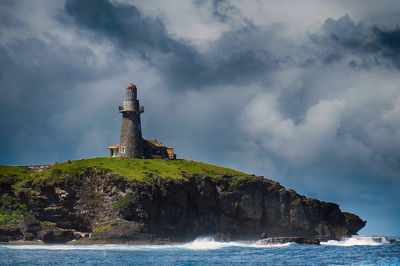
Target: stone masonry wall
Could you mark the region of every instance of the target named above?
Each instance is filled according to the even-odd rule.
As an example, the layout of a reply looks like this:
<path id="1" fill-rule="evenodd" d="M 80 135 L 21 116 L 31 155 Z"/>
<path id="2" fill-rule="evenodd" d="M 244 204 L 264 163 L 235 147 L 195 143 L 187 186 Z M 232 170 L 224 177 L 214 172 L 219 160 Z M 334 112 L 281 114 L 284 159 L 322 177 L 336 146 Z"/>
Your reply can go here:
<path id="1" fill-rule="evenodd" d="M 138 158 L 142 158 L 143 154 L 143 141 L 141 132 L 140 128 L 141 124 L 140 117 L 140 112 L 123 112 L 121 127 L 120 140 L 120 149 L 118 155 L 119 157 Z M 125 153 L 122 153 L 124 146 L 125 148 Z"/>

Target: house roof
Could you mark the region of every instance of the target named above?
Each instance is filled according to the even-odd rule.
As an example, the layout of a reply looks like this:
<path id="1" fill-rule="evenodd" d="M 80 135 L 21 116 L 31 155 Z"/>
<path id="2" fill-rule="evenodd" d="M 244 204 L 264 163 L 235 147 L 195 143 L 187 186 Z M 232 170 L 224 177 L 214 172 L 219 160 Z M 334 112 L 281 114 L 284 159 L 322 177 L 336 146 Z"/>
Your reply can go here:
<path id="1" fill-rule="evenodd" d="M 107 147 L 107 149 L 115 149 L 121 146 L 119 145 L 121 144 L 117 144 Z"/>
<path id="2" fill-rule="evenodd" d="M 157 139 L 151 140 L 153 139 L 144 139 L 145 141 L 153 145 L 158 147 L 162 147 L 167 148 L 167 146 L 159 142 L 158 141 Z"/>

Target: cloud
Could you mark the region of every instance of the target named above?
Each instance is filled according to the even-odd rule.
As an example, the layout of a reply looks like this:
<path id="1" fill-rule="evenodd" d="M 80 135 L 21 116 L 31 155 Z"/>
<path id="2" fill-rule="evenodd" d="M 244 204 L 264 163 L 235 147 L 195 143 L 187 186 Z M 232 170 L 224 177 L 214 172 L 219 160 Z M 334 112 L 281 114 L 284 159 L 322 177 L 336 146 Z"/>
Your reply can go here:
<path id="1" fill-rule="evenodd" d="M 304 165 L 311 161 L 315 161 L 323 155 L 331 150 L 330 144 L 335 140 L 338 131 L 341 125 L 340 122 L 341 113 L 344 108 L 344 103 L 339 101 L 321 101 L 307 111 L 303 120 L 299 124 L 295 124 L 293 120 L 283 118 L 276 108 L 276 99 L 268 95 L 258 95 L 257 98 L 248 104 L 248 109 L 243 111 L 242 122 L 243 125 L 245 120 L 247 125 L 245 129 L 250 133 L 252 139 L 259 139 L 264 149 L 273 154 L 286 161 L 296 164 Z"/>
<path id="2" fill-rule="evenodd" d="M 81 1 L 73 0 L 67 0 L 65 7 L 65 11 L 74 21 L 80 27 L 85 28 L 94 33 L 99 38 L 105 38 L 115 43 L 118 47 L 132 51 L 146 59 L 149 52 L 157 51 L 163 53 L 179 53 L 176 55 L 185 55 L 190 56 L 195 52 L 189 47 L 182 43 L 169 37 L 164 24 L 160 19 L 149 17 L 144 15 L 134 6 L 122 4 L 118 4 L 114 5 L 106 0 L 101 0 L 96 2 L 85 0 Z M 62 17 L 65 21 L 67 23 L 69 19 Z"/>
<path id="3" fill-rule="evenodd" d="M 259 46 L 264 39 L 265 32 L 260 31 L 256 28 L 245 27 L 231 32 L 224 33 L 214 45 L 203 54 L 198 51 L 185 40 L 175 40 L 169 36 L 161 20 L 150 18 L 140 13 L 138 9 L 133 6 L 119 5 L 113 5 L 107 1 L 103 0 L 95 5 L 90 1 L 72 1 L 68 1 L 65 8 L 67 13 L 79 27 L 88 29 L 100 38 L 104 38 L 114 43 L 117 47 L 131 52 L 147 60 L 165 76 L 177 88 L 190 86 L 195 88 L 222 83 L 241 83 L 272 70 L 276 67 L 277 59 Z M 274 29 L 269 30 L 272 34 Z M 230 50 L 230 54 L 225 52 Z"/>
<path id="4" fill-rule="evenodd" d="M 394 66 L 400 68 L 400 29 L 386 29 L 376 25 L 368 26 L 361 22 L 357 23 L 353 22 L 348 15 L 346 15 L 337 20 L 327 19 L 324 24 L 321 32 L 312 36 L 313 41 L 319 46 L 327 46 L 328 53 L 325 56 L 324 60 L 328 63 L 341 58 L 349 53 L 356 54 L 358 60 L 353 60 L 349 61 L 350 66 L 367 68 L 372 67 L 387 67 Z"/>
<path id="5" fill-rule="evenodd" d="M 211 10 L 212 10 L 212 14 L 213 18 L 219 21 L 224 23 L 228 23 L 235 27 L 246 25 L 252 25 L 251 21 L 242 15 L 240 9 L 235 6 L 228 0 L 213 0 L 209 1 L 205 0 L 194 0 L 193 2 L 199 7 L 205 6 Z"/>

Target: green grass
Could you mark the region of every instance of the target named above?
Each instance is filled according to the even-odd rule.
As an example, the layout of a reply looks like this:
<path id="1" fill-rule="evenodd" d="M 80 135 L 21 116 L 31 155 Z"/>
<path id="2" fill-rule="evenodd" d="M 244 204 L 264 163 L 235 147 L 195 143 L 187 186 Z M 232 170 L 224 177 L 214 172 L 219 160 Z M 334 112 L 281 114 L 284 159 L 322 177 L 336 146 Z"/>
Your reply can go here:
<path id="1" fill-rule="evenodd" d="M 150 173 L 157 177 L 166 178 L 179 179 L 184 178 L 182 173 L 186 173 L 187 175 L 202 174 L 212 177 L 216 177 L 223 174 L 248 178 L 253 176 L 231 169 L 193 161 L 179 160 L 145 159 L 109 158 L 111 157 L 100 157 L 98 158 L 86 159 L 56 163 L 41 172 L 30 174 L 39 178 L 58 177 L 63 173 L 78 174 L 82 174 L 90 167 L 95 167 L 128 178 L 129 180 L 148 181 L 148 177 L 147 173 Z"/>
<path id="2" fill-rule="evenodd" d="M 17 166 L 0 166 L 0 177 L 9 179 L 14 183 L 13 187 L 15 191 L 21 189 L 21 185 L 28 180 L 38 181 L 44 179 L 51 178 L 55 180 L 62 180 L 66 174 L 82 174 L 90 168 L 95 167 L 107 172 L 117 174 L 132 181 L 137 181 L 146 182 L 150 181 L 149 173 L 156 178 L 164 178 L 177 179 L 188 178 L 194 174 L 207 175 L 213 178 L 223 175 L 234 176 L 231 181 L 237 181 L 238 178 L 252 178 L 254 176 L 231 169 L 212 165 L 200 162 L 181 160 L 144 159 L 112 158 L 108 157 L 93 158 L 77 160 L 60 163 L 55 163 L 48 168 L 38 172 L 32 172 Z"/>
<path id="3" fill-rule="evenodd" d="M 8 182 L 14 183 L 25 179 L 31 175 L 31 172 L 21 167 L 15 166 L 0 165 L 0 182 L 5 182 L 10 181 Z"/>

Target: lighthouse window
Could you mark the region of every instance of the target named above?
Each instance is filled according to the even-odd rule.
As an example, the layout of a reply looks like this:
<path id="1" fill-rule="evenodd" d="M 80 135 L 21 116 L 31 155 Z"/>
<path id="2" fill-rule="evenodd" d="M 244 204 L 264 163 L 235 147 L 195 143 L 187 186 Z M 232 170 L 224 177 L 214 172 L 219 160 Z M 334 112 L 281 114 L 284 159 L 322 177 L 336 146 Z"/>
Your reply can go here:
<path id="1" fill-rule="evenodd" d="M 125 153 L 125 146 L 122 146 L 121 149 L 121 153 Z"/>

